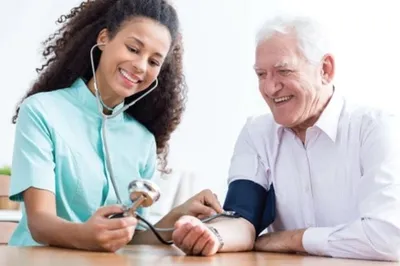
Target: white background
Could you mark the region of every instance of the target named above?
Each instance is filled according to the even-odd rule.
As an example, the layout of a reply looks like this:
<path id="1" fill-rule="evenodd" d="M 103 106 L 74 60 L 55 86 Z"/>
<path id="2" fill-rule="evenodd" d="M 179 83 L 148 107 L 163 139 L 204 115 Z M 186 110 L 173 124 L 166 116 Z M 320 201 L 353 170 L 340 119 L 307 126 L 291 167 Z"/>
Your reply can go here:
<path id="1" fill-rule="evenodd" d="M 178 170 L 194 171 L 199 181 L 198 188 L 210 187 L 223 197 L 226 186 L 226 178 L 231 154 L 236 137 L 247 116 L 269 111 L 258 95 L 256 79 L 252 70 L 255 32 L 261 21 L 281 10 L 289 12 L 300 12 L 316 16 L 329 25 L 336 44 L 337 70 L 337 87 L 350 98 L 399 112 L 398 87 L 400 48 L 399 31 L 400 19 L 396 0 L 365 1 L 286 0 L 175 0 L 174 3 L 180 14 L 184 36 L 185 48 L 185 65 L 187 81 L 190 89 L 189 100 L 183 122 L 173 137 L 171 144 L 170 166 Z M 14 130 L 11 120 L 16 104 L 36 77 L 35 68 L 40 65 L 41 42 L 56 29 L 55 21 L 61 14 L 65 14 L 80 1 L 74 0 L 21 0 L 4 2 L 0 11 L 0 25 L 2 25 L 0 48 L 0 73 L 1 77 L 0 102 L 2 110 L 0 114 L 0 164 L 11 164 Z"/>

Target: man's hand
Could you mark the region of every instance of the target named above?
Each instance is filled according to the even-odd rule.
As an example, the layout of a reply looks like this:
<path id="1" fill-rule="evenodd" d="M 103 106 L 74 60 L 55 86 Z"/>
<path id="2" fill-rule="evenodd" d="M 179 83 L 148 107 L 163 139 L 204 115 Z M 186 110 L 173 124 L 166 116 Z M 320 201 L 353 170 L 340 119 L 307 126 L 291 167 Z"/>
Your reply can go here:
<path id="1" fill-rule="evenodd" d="M 173 240 L 175 245 L 188 255 L 199 255 L 208 256 L 213 255 L 217 253 L 220 247 L 220 243 L 216 235 L 204 224 L 198 219 L 194 217 L 190 216 L 182 216 L 175 224 L 175 229 L 172 235 Z"/>
<path id="2" fill-rule="evenodd" d="M 303 230 L 299 230 L 276 232 L 268 233 L 259 237 L 256 241 L 255 246 L 255 250 L 258 251 L 277 252 L 286 253 L 297 252 L 306 253 L 302 244 L 302 240 L 305 229 L 301 229 Z"/>

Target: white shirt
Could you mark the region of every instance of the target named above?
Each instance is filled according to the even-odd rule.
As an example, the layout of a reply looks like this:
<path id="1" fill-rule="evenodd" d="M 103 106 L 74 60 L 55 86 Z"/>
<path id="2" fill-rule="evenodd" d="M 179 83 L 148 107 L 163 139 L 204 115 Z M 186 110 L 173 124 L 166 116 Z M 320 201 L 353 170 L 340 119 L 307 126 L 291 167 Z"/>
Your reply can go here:
<path id="1" fill-rule="evenodd" d="M 308 253 L 316 255 L 349 258 L 387 260 L 398 260 L 400 256 L 400 129 L 397 118 L 378 110 L 351 104 L 335 93 L 328 105 L 315 125 L 307 130 L 305 144 L 289 129 L 276 124 L 271 114 L 249 119 L 240 133 L 231 162 L 229 183 L 239 179 L 251 180 L 268 190 L 272 183 L 275 190 L 277 215 L 275 221 L 268 227 L 268 231 L 276 231 L 308 228 L 303 235 L 303 245 Z"/>

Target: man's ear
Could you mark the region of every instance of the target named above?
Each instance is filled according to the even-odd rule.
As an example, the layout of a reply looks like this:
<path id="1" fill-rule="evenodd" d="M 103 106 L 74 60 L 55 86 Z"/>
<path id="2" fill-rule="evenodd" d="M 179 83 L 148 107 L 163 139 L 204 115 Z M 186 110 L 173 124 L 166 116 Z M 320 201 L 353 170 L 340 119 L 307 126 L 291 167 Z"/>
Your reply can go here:
<path id="1" fill-rule="evenodd" d="M 100 31 L 97 38 L 97 44 L 100 46 L 98 46 L 100 50 L 102 50 L 104 49 L 104 45 L 106 45 L 109 41 L 109 33 L 107 29 L 104 29 Z"/>
<path id="2" fill-rule="evenodd" d="M 333 56 L 330 54 L 326 54 L 323 58 L 321 62 L 322 62 L 321 73 L 321 77 L 322 81 L 325 85 L 331 83 L 332 79 L 333 80 L 335 72 L 335 62 Z"/>

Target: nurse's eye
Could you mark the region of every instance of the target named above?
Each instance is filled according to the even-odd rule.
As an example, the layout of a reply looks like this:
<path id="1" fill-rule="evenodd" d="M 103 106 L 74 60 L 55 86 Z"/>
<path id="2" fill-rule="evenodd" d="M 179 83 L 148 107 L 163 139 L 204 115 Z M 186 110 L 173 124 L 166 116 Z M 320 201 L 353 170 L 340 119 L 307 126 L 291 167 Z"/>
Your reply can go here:
<path id="1" fill-rule="evenodd" d="M 155 60 L 151 60 L 150 63 L 150 65 L 155 66 L 160 66 L 160 63 L 159 62 Z"/>
<path id="2" fill-rule="evenodd" d="M 129 51 L 133 53 L 137 53 L 135 54 L 139 53 L 139 49 L 133 47 L 127 46 L 126 46 L 128 50 Z"/>

